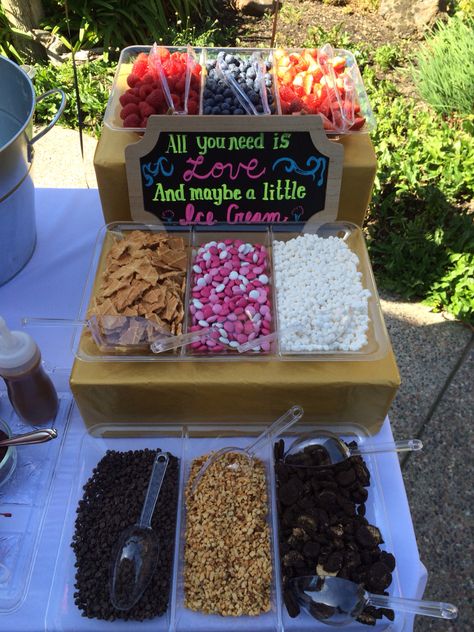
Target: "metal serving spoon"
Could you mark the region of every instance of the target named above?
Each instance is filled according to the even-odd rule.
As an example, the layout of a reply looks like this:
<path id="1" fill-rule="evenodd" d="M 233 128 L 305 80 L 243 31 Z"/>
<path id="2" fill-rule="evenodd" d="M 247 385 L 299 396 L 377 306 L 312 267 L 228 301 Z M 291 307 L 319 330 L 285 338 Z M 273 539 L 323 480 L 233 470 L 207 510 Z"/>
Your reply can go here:
<path id="1" fill-rule="evenodd" d="M 291 579 L 290 583 L 299 604 L 313 617 L 327 624 L 335 626 L 342 626 L 347 625 L 357 618 L 366 606 L 389 608 L 395 611 L 445 619 L 456 619 L 458 612 L 457 608 L 450 603 L 416 600 L 375 594 L 367 592 L 360 584 L 342 578 L 325 576 L 304 576 Z"/>
<path id="2" fill-rule="evenodd" d="M 159 545 L 157 536 L 151 527 L 151 521 L 169 461 L 169 453 L 158 453 L 155 458 L 139 522 L 127 528 L 122 532 L 113 552 L 110 582 L 110 595 L 113 606 L 120 610 L 129 610 L 137 603 L 146 589 L 152 577 L 158 562 Z"/>
<path id="3" fill-rule="evenodd" d="M 36 430 L 30 432 L 0 440 L 0 447 L 37 444 L 49 441 L 56 438 L 58 434 L 56 429 L 42 429 Z"/>
<path id="4" fill-rule="evenodd" d="M 308 433 L 297 438 L 289 447 L 284 456 L 284 461 L 292 465 L 298 465 L 306 467 L 323 467 L 341 462 L 351 457 L 351 456 L 392 452 L 417 451 L 422 449 L 423 445 L 419 439 L 411 439 L 385 443 L 375 443 L 356 448 L 350 448 L 334 433 L 324 430 L 319 430 L 314 433 Z M 316 466 L 309 462 L 312 450 L 319 455 L 320 464 Z M 325 448 L 325 452 L 319 448 Z"/>
<path id="5" fill-rule="evenodd" d="M 259 449 L 269 443 L 271 444 L 276 438 L 280 434 L 293 425 L 303 416 L 304 412 L 300 406 L 293 406 L 261 433 L 255 441 L 245 448 L 227 446 L 217 451 L 204 462 L 194 479 L 190 493 L 194 493 L 208 468 L 225 454 L 231 452 L 245 455 L 250 460 L 255 457 Z"/>

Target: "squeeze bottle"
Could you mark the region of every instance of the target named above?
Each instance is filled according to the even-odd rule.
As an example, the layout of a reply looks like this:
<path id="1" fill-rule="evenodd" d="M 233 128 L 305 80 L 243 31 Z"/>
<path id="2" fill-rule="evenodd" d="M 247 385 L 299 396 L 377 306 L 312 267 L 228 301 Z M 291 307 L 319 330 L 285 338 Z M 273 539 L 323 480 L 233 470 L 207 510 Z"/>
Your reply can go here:
<path id="1" fill-rule="evenodd" d="M 40 350 L 31 336 L 25 332 L 19 331 L 10 331 L 2 317 L 0 317 L 0 375 L 6 383 L 8 395 L 13 408 L 19 417 L 26 422 L 36 425 L 51 421 L 55 418 L 58 408 L 58 397 L 53 383 L 42 367 Z"/>

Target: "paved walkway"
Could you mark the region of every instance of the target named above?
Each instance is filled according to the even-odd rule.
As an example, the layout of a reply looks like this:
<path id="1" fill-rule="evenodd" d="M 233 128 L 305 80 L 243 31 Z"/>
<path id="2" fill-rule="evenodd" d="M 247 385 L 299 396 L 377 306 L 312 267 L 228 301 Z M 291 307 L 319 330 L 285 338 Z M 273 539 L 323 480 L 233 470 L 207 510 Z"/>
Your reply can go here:
<path id="1" fill-rule="evenodd" d="M 428 308 L 418 303 L 407 303 L 385 296 L 382 300 L 382 307 L 402 377 L 402 385 L 389 413 L 395 438 L 419 437 L 424 443 L 424 451 L 401 459 L 403 473 L 421 558 L 428 570 L 429 576 L 425 599 L 451 601 L 460 608 L 459 620 L 454 624 L 439 620 L 417 617 L 414 631 L 472 632 L 474 628 L 473 587 L 473 526 L 472 515 L 473 499 L 474 391 L 473 386 L 474 364 L 474 335 L 468 327 L 430 312 Z M 85 161 L 81 157 L 77 132 L 56 127 L 35 145 L 35 184 L 40 187 L 97 187 L 92 163 L 96 140 L 89 137 L 84 137 Z"/>

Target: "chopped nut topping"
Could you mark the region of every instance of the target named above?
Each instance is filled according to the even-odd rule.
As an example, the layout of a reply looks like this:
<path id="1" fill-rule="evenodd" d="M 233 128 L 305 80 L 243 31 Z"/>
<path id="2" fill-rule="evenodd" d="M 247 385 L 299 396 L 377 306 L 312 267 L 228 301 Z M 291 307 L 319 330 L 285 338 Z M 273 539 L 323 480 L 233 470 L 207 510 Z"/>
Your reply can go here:
<path id="1" fill-rule="evenodd" d="M 268 500 L 264 463 L 255 458 L 251 461 L 244 455 L 236 453 L 227 453 L 209 467 L 196 490 L 191 494 L 192 481 L 209 455 L 205 455 L 193 461 L 186 491 L 186 504 L 187 514 L 184 581 L 185 585 L 185 606 L 192 610 L 228 616 L 257 615 L 270 610 L 270 593 L 272 573 L 269 526 L 267 520 L 267 508 Z"/>

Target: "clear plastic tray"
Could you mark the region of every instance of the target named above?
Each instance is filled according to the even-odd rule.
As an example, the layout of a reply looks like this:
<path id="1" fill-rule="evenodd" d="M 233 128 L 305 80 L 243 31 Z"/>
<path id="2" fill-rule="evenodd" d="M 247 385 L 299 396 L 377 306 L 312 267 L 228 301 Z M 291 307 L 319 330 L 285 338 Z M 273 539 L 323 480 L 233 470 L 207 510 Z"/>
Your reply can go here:
<path id="1" fill-rule="evenodd" d="M 228 445 L 245 447 L 264 428 L 260 426 L 248 426 L 240 433 L 233 425 L 221 424 L 217 438 L 215 426 L 141 425 L 133 424 L 129 426 L 106 425 L 94 427 L 84 434 L 77 457 L 76 470 L 77 476 L 70 493 L 64 526 L 58 549 L 54 576 L 48 600 L 45 628 L 47 632 L 99 632 L 118 629 L 131 630 L 176 630 L 180 632 L 195 630 L 223 632 L 241 630 L 275 631 L 326 630 L 327 626 L 305 615 L 290 620 L 282 603 L 278 546 L 278 528 L 276 512 L 276 489 L 271 447 L 266 448 L 260 456 L 266 464 L 269 498 L 268 515 L 271 527 L 273 572 L 271 612 L 254 617 L 224 617 L 193 612 L 183 607 L 183 556 L 186 515 L 184 504 L 184 490 L 192 460 L 202 454 Z M 91 474 L 92 470 L 108 449 L 125 450 L 145 448 L 169 450 L 180 459 L 180 488 L 177 526 L 170 605 L 166 615 L 139 623 L 127 622 L 108 622 L 82 617 L 74 602 L 74 554 L 70 546 L 73 533 L 77 505 L 83 494 L 82 487 Z M 383 491 L 380 484 L 376 461 L 372 456 L 364 458 L 371 474 L 371 484 L 366 504 L 368 520 L 381 530 L 387 550 L 396 556 L 399 552 L 393 549 L 391 533 L 392 526 L 396 528 L 396 516 L 389 522 Z M 348 439 L 355 439 L 361 442 L 368 440 L 361 428 L 349 425 L 331 426 L 331 430 Z M 397 615 L 393 624 L 386 620 L 379 621 L 375 627 L 377 631 L 388 630 L 400 632 L 404 627 L 404 616 Z M 286 438 L 292 438 L 301 432 L 325 427 L 307 423 L 298 427 Z M 400 596 L 400 589 L 397 568 L 389 590 L 391 595 Z M 355 622 L 346 628 L 350 632 L 361 632 L 368 627 Z"/>
<path id="2" fill-rule="evenodd" d="M 206 87 L 207 77 L 207 63 L 212 60 L 217 60 L 219 53 L 223 52 L 237 56 L 242 59 L 247 59 L 253 55 L 257 56 L 264 62 L 271 61 L 271 49 L 239 48 L 204 48 L 202 60 L 203 62 L 203 70 L 201 76 L 201 90 L 200 109 L 199 114 L 205 116 L 210 116 L 204 113 L 204 99 L 203 95 Z M 272 83 L 271 87 L 267 88 L 267 93 L 271 94 L 273 98 L 274 111 L 271 114 L 280 114 L 279 101 L 277 97 L 276 79 L 272 66 L 271 70 L 268 71 L 272 78 Z"/>
<path id="3" fill-rule="evenodd" d="M 89 333 L 81 328 L 77 328 L 73 337 L 73 350 L 77 358 L 87 362 L 108 361 L 120 362 L 193 361 L 261 361 L 275 360 L 290 361 L 373 361 L 385 356 L 389 348 L 389 341 L 380 306 L 378 296 L 362 231 L 357 225 L 346 222 L 337 222 L 324 225 L 322 236 L 338 236 L 343 234 L 349 247 L 357 254 L 364 287 L 372 293 L 368 302 L 369 320 L 368 343 L 359 351 L 316 352 L 298 353 L 282 353 L 278 343 L 273 345 L 269 352 L 249 352 L 241 353 L 231 350 L 217 353 L 197 354 L 192 352 L 190 344 L 175 352 L 155 354 L 151 352 L 140 351 L 113 353 L 100 351 L 93 341 Z M 85 287 L 79 319 L 86 318 L 90 300 L 100 285 L 106 255 L 112 243 L 131 230 L 163 231 L 174 232 L 176 228 L 147 225 L 132 222 L 122 223 L 117 222 L 106 226 L 99 233 L 89 275 Z M 189 314 L 190 286 L 194 253 L 199 244 L 223 236 L 234 239 L 235 232 L 214 226 L 211 231 L 196 228 L 178 231 L 187 241 L 189 250 L 185 306 L 187 318 L 185 322 L 185 331 L 189 330 L 190 323 Z M 270 228 L 263 226 L 258 229 L 254 227 L 242 227 L 240 233 L 248 242 L 269 244 L 270 258 L 271 263 L 271 245 L 274 239 L 278 240 L 296 236 L 301 233 L 318 231 L 323 225 L 311 222 L 301 229 L 289 232 L 281 227 Z M 273 326 L 277 325 L 276 310 L 276 298 L 273 291 Z M 273 279 L 273 269 L 269 276 Z"/>
<path id="4" fill-rule="evenodd" d="M 137 132 L 142 133 L 146 130 L 140 127 L 136 128 L 124 128 L 120 117 L 121 105 L 119 100 L 121 95 L 128 89 L 127 78 L 131 71 L 134 61 L 140 53 L 149 53 L 153 47 L 144 45 L 142 46 L 130 46 L 122 50 L 119 59 L 111 90 L 104 117 L 104 124 L 112 130 L 126 132 Z M 166 46 L 170 53 L 177 52 L 187 53 L 187 47 L 180 47 Z M 194 48 L 197 57 L 202 66 L 202 61 L 203 49 L 199 48 Z"/>
<path id="5" fill-rule="evenodd" d="M 42 530 L 44 517 L 51 492 L 54 472 L 63 444 L 69 421 L 73 398 L 69 395 L 61 395 L 59 399 L 59 408 L 56 418 L 50 426 L 58 429 L 58 438 L 50 442 L 34 445 L 17 447 L 17 460 L 16 467 L 10 478 L 0 489 L 0 512 L 11 514 L 11 518 L 0 515 L 0 614 L 12 613 L 20 607 L 27 593 Z M 21 421 L 14 412 L 5 391 L 0 391 L 0 415 L 7 423 L 15 435 L 32 431 L 32 426 Z"/>
<path id="6" fill-rule="evenodd" d="M 121 106 L 119 100 L 120 96 L 128 89 L 127 78 L 131 71 L 133 62 L 139 53 L 149 53 L 152 47 L 148 45 L 132 46 L 122 49 L 104 117 L 104 124 L 112 130 L 124 132 L 134 132 L 143 133 L 146 128 L 124 128 L 120 116 Z M 360 130 L 341 132 L 327 132 L 332 136 L 369 133 L 375 128 L 376 122 L 355 57 L 350 51 L 343 49 L 334 49 L 335 55 L 344 57 L 348 67 L 352 68 L 352 74 L 355 81 L 355 90 L 362 113 L 366 119 L 366 123 Z M 256 49 L 234 48 L 217 49 L 213 48 L 195 48 L 194 50 L 202 67 L 201 78 L 200 103 L 199 115 L 205 116 L 203 112 L 203 94 L 206 78 L 205 64 L 208 57 L 213 58 L 221 50 L 248 56 L 257 51 L 264 60 L 272 60 L 273 49 Z M 278 82 L 274 66 L 270 72 L 273 78 L 273 85 L 271 89 L 275 99 L 275 115 L 282 115 L 278 86 Z M 165 46 L 171 52 L 186 52 L 186 47 Z M 301 52 L 305 49 L 288 49 L 288 54 Z"/>
<path id="7" fill-rule="evenodd" d="M 360 111 L 366 119 L 364 126 L 359 130 L 350 131 L 352 130 L 334 132 L 327 131 L 326 133 L 331 136 L 369 133 L 374 130 L 376 126 L 376 122 L 358 65 L 354 56 L 350 51 L 343 49 L 333 49 L 335 56 L 344 58 L 346 61 L 346 67 L 350 68 L 358 103 L 360 106 Z M 278 80 L 276 64 L 274 63 L 273 71 L 275 74 L 275 84 L 277 89 L 278 105 L 278 112 L 282 113 L 280 94 L 280 84 Z M 285 49 L 287 55 L 304 53 L 305 49 L 299 48 Z"/>

